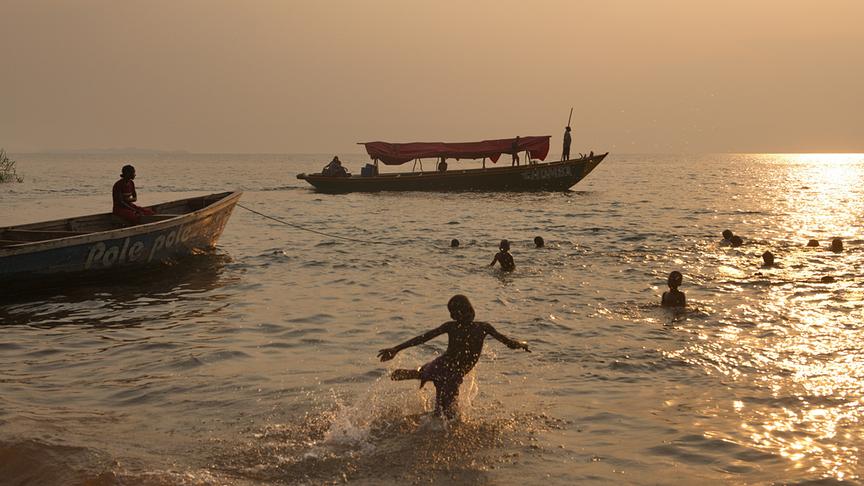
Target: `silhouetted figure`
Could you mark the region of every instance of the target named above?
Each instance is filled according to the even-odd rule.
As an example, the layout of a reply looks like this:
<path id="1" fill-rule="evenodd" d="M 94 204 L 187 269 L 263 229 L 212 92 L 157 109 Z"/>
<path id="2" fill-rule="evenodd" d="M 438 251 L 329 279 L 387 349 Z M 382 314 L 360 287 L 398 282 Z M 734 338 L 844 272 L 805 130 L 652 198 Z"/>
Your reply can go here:
<path id="1" fill-rule="evenodd" d="M 728 229 L 727 229 L 722 232 L 722 236 L 723 238 L 720 242 L 720 246 L 732 246 L 732 239 L 734 235 L 732 231 Z"/>
<path id="2" fill-rule="evenodd" d="M 420 379 L 420 388 L 428 381 L 432 381 L 436 389 L 436 400 L 435 415 L 453 418 L 456 414 L 456 402 L 461 384 L 465 375 L 475 366 L 481 354 L 486 335 L 493 337 L 512 349 L 523 349 L 530 352 L 527 343 L 513 340 L 500 333 L 491 325 L 484 322 L 474 321 L 475 312 L 468 298 L 463 295 L 455 295 L 449 301 L 447 305 L 452 321 L 448 321 L 438 327 L 394 347 L 380 350 L 378 355 L 382 362 L 392 359 L 400 350 L 424 343 L 444 333 L 448 333 L 448 345 L 444 354 L 417 369 L 398 369 L 392 372 L 391 379 L 396 380 Z"/>
<path id="3" fill-rule="evenodd" d="M 563 140 L 563 148 L 561 160 L 569 160 L 570 155 L 571 137 L 571 127 L 566 125 Z"/>
<path id="4" fill-rule="evenodd" d="M 513 257 L 509 252 L 510 248 L 510 244 L 508 240 L 504 239 L 499 243 L 499 252 L 495 256 L 490 266 L 494 266 L 496 263 L 500 263 L 502 271 L 511 272 L 515 269 L 515 263 Z"/>
<path id="5" fill-rule="evenodd" d="M 520 159 L 518 154 L 519 150 L 519 143 L 520 137 L 516 136 L 511 146 L 512 160 L 512 166 L 516 166 L 520 165 Z"/>
<path id="6" fill-rule="evenodd" d="M 148 208 L 138 206 L 134 203 L 137 201 L 137 193 L 134 182 L 136 175 L 135 168 L 131 165 L 124 165 L 121 170 L 121 178 L 113 185 L 112 192 L 113 206 L 112 213 L 117 216 L 130 223 L 135 224 L 141 223 L 142 216 L 155 214 L 153 210 Z"/>
<path id="7" fill-rule="evenodd" d="M 762 255 L 763 263 L 763 267 L 774 267 L 775 265 L 775 258 L 773 254 L 769 251 L 765 251 Z"/>
<path id="8" fill-rule="evenodd" d="M 731 246 L 734 247 L 738 247 L 742 246 L 744 242 L 742 237 L 741 237 L 737 235 L 733 235 L 730 241 L 731 241 Z"/>
<path id="9" fill-rule="evenodd" d="M 445 158 L 442 157 L 437 167 L 437 170 L 442 173 L 447 171 L 448 167 L 448 165 Z"/>
<path id="10" fill-rule="evenodd" d="M 669 274 L 667 282 L 670 290 L 663 293 L 661 300 L 661 306 L 666 307 L 686 307 L 686 299 L 685 294 L 678 289 L 682 283 L 683 279 L 683 275 L 678 271 L 674 271 Z"/>
<path id="11" fill-rule="evenodd" d="M 831 251 L 837 253 L 841 253 L 843 250 L 843 243 L 841 238 L 834 238 L 831 243 L 830 247 Z"/>
<path id="12" fill-rule="evenodd" d="M 807 244 L 806 246 L 809 247 L 818 247 L 820 246 L 818 240 L 812 239 L 810 239 Z"/>
<path id="13" fill-rule="evenodd" d="M 542 248 L 545 246 L 545 242 L 543 238 L 540 236 L 536 236 L 534 239 L 535 247 L 538 248 Z"/>
<path id="14" fill-rule="evenodd" d="M 450 247 L 453 248 L 458 248 L 460 245 L 460 243 L 458 239 L 452 239 L 450 243 Z"/>
<path id="15" fill-rule="evenodd" d="M 332 177 L 346 177 L 351 176 L 344 167 L 341 162 L 338 158 L 338 156 L 334 156 L 330 163 L 327 164 L 322 171 L 322 175 Z"/>

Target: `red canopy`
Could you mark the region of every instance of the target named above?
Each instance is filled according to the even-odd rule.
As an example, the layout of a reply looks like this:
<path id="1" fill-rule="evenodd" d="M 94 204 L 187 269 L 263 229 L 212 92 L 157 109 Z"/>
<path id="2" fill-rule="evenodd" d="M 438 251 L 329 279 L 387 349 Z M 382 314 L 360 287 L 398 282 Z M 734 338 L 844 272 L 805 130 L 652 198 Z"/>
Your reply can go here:
<path id="1" fill-rule="evenodd" d="M 458 159 L 465 158 L 471 159 L 488 158 L 496 163 L 502 153 L 511 154 L 515 152 L 529 151 L 530 158 L 544 160 L 549 150 L 550 136 L 528 136 L 517 138 L 458 143 L 432 142 L 392 143 L 376 141 L 364 143 L 367 151 L 371 158 L 379 160 L 387 165 L 400 165 L 416 159 L 445 157 Z"/>

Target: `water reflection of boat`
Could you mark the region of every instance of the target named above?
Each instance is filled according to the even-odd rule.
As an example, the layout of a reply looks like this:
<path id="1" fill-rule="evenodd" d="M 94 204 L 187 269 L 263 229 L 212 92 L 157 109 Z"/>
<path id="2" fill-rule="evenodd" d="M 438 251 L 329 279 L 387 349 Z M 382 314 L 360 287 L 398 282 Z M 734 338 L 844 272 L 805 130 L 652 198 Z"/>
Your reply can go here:
<path id="1" fill-rule="evenodd" d="M 162 203 L 151 207 L 157 214 L 147 218 L 144 224 L 128 226 L 108 213 L 84 216 L 52 221 L 0 228 L 0 286 L 9 287 L 25 282 L 61 275 L 112 271 L 118 267 L 138 267 L 175 259 L 214 247 L 242 193 L 238 192 L 226 192 Z"/>
<path id="2" fill-rule="evenodd" d="M 345 177 L 326 176 L 321 173 L 313 174 L 298 174 L 297 178 L 308 182 L 321 192 L 332 193 L 390 191 L 439 191 L 462 190 L 497 191 L 565 191 L 587 176 L 608 154 L 590 155 L 558 162 L 536 163 L 537 159 L 545 160 L 549 150 L 549 136 L 540 136 L 461 143 L 422 142 L 406 143 L 369 142 L 363 144 L 374 163 L 374 168 L 364 174 Z M 484 159 L 484 167 L 479 169 L 422 171 L 422 164 L 420 172 L 378 174 L 378 162 L 388 165 L 401 165 L 412 161 L 416 163 L 429 158 L 441 160 Z M 503 154 L 524 153 L 527 164 L 492 168 L 485 168 L 485 158 L 495 162 Z"/>

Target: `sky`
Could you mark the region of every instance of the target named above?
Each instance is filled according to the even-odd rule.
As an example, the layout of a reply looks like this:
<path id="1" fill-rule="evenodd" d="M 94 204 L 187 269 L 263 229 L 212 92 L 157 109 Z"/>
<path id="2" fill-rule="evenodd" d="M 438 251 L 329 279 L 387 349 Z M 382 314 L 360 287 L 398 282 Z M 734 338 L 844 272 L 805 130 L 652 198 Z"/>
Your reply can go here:
<path id="1" fill-rule="evenodd" d="M 360 141 L 464 141 L 548 134 L 559 145 L 572 106 L 573 152 L 665 153 L 746 152 L 864 152 L 864 2 L 857 0 L 649 0 L 473 0 L 231 1 L 213 0 L 0 0 L 0 146 L 11 152 L 131 147 L 211 153 L 358 153 Z"/>

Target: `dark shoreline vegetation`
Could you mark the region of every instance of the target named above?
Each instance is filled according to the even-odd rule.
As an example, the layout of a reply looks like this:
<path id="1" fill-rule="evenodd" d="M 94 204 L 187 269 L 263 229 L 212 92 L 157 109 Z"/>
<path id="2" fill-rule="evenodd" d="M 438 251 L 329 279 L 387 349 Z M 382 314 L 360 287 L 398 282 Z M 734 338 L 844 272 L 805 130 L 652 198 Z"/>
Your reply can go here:
<path id="1" fill-rule="evenodd" d="M 15 167 L 16 162 L 8 157 L 5 149 L 0 149 L 0 183 L 11 182 L 23 182 L 23 178 L 17 175 Z"/>

